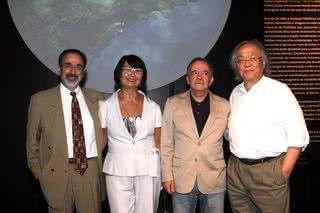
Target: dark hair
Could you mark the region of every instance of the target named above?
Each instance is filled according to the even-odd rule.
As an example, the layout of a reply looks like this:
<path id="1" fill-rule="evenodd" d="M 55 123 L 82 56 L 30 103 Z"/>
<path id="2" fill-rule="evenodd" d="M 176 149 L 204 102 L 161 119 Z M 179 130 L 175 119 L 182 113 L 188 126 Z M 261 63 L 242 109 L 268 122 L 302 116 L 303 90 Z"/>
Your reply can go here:
<path id="1" fill-rule="evenodd" d="M 67 54 L 72 53 L 77 54 L 81 57 L 83 62 L 83 66 L 86 67 L 87 62 L 87 58 L 85 54 L 81 51 L 77 49 L 67 49 L 63 51 L 62 51 L 59 56 L 58 60 L 59 66 L 62 66 L 64 58 Z"/>
<path id="2" fill-rule="evenodd" d="M 203 62 L 207 64 L 209 68 L 209 70 L 212 76 L 213 76 L 213 69 L 211 65 L 207 59 L 201 57 L 197 57 L 193 59 L 192 59 L 190 63 L 188 64 L 187 69 L 187 74 L 188 76 L 188 71 L 189 73 L 191 67 L 195 62 L 199 61 Z"/>
<path id="3" fill-rule="evenodd" d="M 146 86 L 147 74 L 147 70 L 145 64 L 141 58 L 135 55 L 125 55 L 123 56 L 122 56 L 115 68 L 114 72 L 115 90 L 121 88 L 120 81 L 122 70 L 123 65 L 126 61 L 131 67 L 135 68 L 139 68 L 143 70 L 143 74 L 142 78 L 141 83 L 138 89 L 146 93 Z"/>
<path id="4" fill-rule="evenodd" d="M 242 80 L 238 72 L 237 63 L 237 58 L 238 50 L 243 46 L 247 44 L 251 44 L 255 46 L 260 50 L 262 63 L 263 63 L 265 67 L 263 73 L 264 75 L 268 76 L 270 73 L 271 72 L 270 67 L 270 63 L 268 58 L 268 54 L 262 43 L 260 42 L 256 39 L 251 39 L 253 40 L 246 40 L 239 43 L 233 50 L 229 61 L 230 65 L 234 72 L 236 82 L 237 81 L 242 81 Z"/>

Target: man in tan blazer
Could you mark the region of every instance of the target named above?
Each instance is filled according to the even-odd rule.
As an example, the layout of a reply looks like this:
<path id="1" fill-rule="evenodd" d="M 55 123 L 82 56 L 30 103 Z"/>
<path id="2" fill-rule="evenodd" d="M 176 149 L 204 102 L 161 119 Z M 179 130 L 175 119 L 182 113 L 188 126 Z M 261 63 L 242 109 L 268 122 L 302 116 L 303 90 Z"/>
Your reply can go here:
<path id="1" fill-rule="evenodd" d="M 59 69 L 61 77 L 61 83 L 59 86 L 34 94 L 31 98 L 28 115 L 26 148 L 28 164 L 35 178 L 39 180 L 41 188 L 48 204 L 49 213 L 73 213 L 75 207 L 78 213 L 101 213 L 101 203 L 105 198 L 104 186 L 100 186 L 104 183 L 102 173 L 102 161 L 101 157 L 102 149 L 102 131 L 98 116 L 98 101 L 103 99 L 102 94 L 94 90 L 90 89 L 80 88 L 79 84 L 85 75 L 86 58 L 85 54 L 76 49 L 69 49 L 62 52 L 59 57 Z M 77 154 L 74 148 L 74 122 L 72 121 L 73 109 L 71 105 L 76 98 L 81 113 L 78 125 L 82 125 L 81 129 L 84 137 L 84 157 L 84 167 L 81 167 L 81 171 L 76 169 Z M 71 91 L 74 96 L 71 96 Z"/>
<path id="2" fill-rule="evenodd" d="M 173 208 L 175 213 L 185 213 L 194 212 L 198 201 L 200 201 L 200 209 L 202 213 L 213 212 L 224 213 L 224 199 L 226 187 L 226 167 L 222 147 L 223 141 L 222 136 L 227 124 L 227 118 L 230 110 L 228 101 L 211 93 L 209 88 L 213 81 L 213 71 L 207 60 L 203 58 L 194 58 L 187 67 L 187 75 L 186 79 L 190 88 L 187 92 L 168 98 L 164 111 L 161 138 L 161 154 L 162 176 L 165 187 L 168 192 L 173 195 Z"/>

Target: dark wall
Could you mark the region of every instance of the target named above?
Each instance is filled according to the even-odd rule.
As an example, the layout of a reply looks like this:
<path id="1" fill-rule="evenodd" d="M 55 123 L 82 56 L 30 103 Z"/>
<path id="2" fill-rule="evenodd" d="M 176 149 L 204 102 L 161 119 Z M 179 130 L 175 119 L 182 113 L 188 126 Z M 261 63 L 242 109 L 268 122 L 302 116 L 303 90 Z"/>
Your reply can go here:
<path id="1" fill-rule="evenodd" d="M 32 53 L 25 44 L 17 31 L 11 18 L 5 1 L 0 1 L 0 23 L 1 29 L 0 33 L 1 49 L 0 53 L 1 55 L 0 65 L 3 78 L 1 84 L 3 86 L 7 96 L 3 103 L 7 103 L 5 114 L 7 117 L 5 127 L 7 139 L 3 141 L 5 144 L 4 150 L 6 150 L 4 155 L 8 162 L 3 165 L 11 172 L 5 172 L 7 180 L 4 184 L 6 190 L 5 197 L 10 200 L 10 207 L 23 212 L 36 212 L 35 209 L 41 209 L 35 206 L 46 205 L 42 200 L 42 195 L 39 189 L 39 184 L 32 176 L 27 167 L 25 149 L 25 130 L 27 119 L 27 113 L 30 96 L 37 91 L 56 85 L 58 81 L 58 77 L 45 67 Z M 15 189 L 14 193 L 12 185 Z"/>

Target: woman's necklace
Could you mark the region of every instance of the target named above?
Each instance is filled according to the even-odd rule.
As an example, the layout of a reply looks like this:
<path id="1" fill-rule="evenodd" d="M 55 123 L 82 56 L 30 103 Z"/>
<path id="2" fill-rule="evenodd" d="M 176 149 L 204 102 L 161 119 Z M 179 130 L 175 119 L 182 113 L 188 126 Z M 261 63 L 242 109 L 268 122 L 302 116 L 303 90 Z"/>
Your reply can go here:
<path id="1" fill-rule="evenodd" d="M 139 95 L 138 94 L 136 100 L 137 98 L 137 100 L 135 104 L 134 105 L 134 110 L 132 114 L 130 114 L 126 108 L 127 107 L 131 107 L 131 105 L 125 105 L 122 100 L 121 105 L 121 107 L 127 116 L 123 116 L 126 117 L 130 118 L 134 117 L 134 116 L 136 113 L 137 112 L 140 101 Z"/>

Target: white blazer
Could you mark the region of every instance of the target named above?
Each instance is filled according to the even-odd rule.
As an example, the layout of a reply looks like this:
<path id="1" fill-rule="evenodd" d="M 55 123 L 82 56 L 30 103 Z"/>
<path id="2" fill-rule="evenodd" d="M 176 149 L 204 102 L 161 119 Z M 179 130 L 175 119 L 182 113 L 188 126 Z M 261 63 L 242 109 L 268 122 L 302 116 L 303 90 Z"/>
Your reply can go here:
<path id="1" fill-rule="evenodd" d="M 137 132 L 134 139 L 129 133 L 124 124 L 121 114 L 118 98 L 119 89 L 110 97 L 104 101 L 100 101 L 100 116 L 102 128 L 107 128 L 108 140 L 108 152 L 103 167 L 103 172 L 110 175 L 125 176 L 131 176 L 148 175 L 156 177 L 160 177 L 160 163 L 159 150 L 155 147 L 154 136 L 154 129 L 161 126 L 161 111 L 159 105 L 146 96 L 143 92 L 139 91 L 144 97 L 144 100 L 141 121 L 136 121 L 136 126 Z"/>

